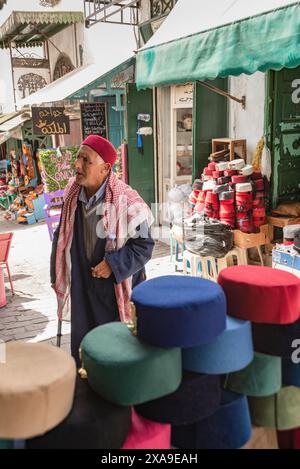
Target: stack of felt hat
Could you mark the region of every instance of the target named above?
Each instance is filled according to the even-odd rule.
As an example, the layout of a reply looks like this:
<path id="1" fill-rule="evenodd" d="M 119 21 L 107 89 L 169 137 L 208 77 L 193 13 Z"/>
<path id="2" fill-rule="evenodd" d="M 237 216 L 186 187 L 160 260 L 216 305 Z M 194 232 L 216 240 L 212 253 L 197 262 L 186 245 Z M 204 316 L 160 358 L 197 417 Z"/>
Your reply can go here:
<path id="1" fill-rule="evenodd" d="M 226 314 L 226 303 L 223 290 L 213 282 L 196 277 L 171 277 L 167 276 L 145 282 L 134 289 L 132 298 L 136 307 L 138 322 L 138 337 L 148 344 L 165 348 L 175 346 L 181 349 L 182 355 L 183 376 L 181 384 L 175 392 L 159 399 L 154 399 L 134 407 L 138 414 L 145 418 L 158 423 L 172 425 L 172 445 L 181 448 L 239 448 L 247 442 L 251 435 L 251 424 L 247 401 L 245 396 L 223 390 L 221 386 L 221 376 L 228 372 L 242 369 L 252 361 L 253 351 L 250 322 L 231 319 Z"/>
<path id="2" fill-rule="evenodd" d="M 196 205 L 198 201 L 200 191 L 202 191 L 203 186 L 203 182 L 199 181 L 201 180 L 196 179 L 193 184 L 191 194 L 189 195 L 188 202 L 188 214 L 191 215 L 195 210 Z"/>
<path id="3" fill-rule="evenodd" d="M 229 314 L 237 318 L 251 321 L 255 354 L 254 359 L 245 370 L 226 376 L 225 388 L 235 392 L 242 392 L 248 396 L 250 410 L 253 425 L 272 428 L 278 430 L 290 430 L 300 427 L 300 365 L 295 363 L 300 356 L 299 344 L 300 330 L 300 279 L 287 272 L 266 267 L 246 266 L 238 266 L 225 269 L 219 275 L 218 282 L 223 288 L 227 298 Z"/>
<path id="4" fill-rule="evenodd" d="M 121 406 L 134 406 L 139 413 L 132 412 L 132 428 L 122 448 L 170 448 L 171 423 L 183 423 L 193 421 L 214 413 L 220 404 L 221 393 L 219 377 L 192 373 L 183 373 L 182 366 L 181 348 L 194 346 L 213 339 L 224 331 L 225 323 L 226 304 L 223 290 L 216 284 L 199 278 L 175 277 L 163 277 L 146 282 L 134 289 L 132 297 L 137 311 L 137 327 L 138 335 L 133 335 L 125 324 L 113 323 L 98 327 L 89 333 L 82 342 L 81 350 L 84 367 L 87 372 L 88 381 L 93 390 L 104 399 Z M 184 403 L 190 404 L 184 407 Z"/>
<path id="5" fill-rule="evenodd" d="M 23 447 L 26 439 L 40 436 L 61 423 L 68 415 L 73 405 L 76 371 L 75 363 L 72 357 L 62 350 L 52 346 L 43 344 L 35 344 L 20 342 L 8 342 L 5 348 L 5 361 L 0 363 L 0 430 L 1 446 L 12 447 Z"/>
<path id="6" fill-rule="evenodd" d="M 216 163 L 211 163 L 204 169 L 200 180 L 196 180 L 198 185 L 202 181 L 202 188 L 199 190 L 197 202 L 194 206 L 194 211 L 204 213 L 211 218 L 216 218 L 232 227 L 248 233 L 258 231 L 259 227 L 264 224 L 266 220 L 264 182 L 261 174 L 254 171 L 252 165 L 247 165 L 243 159 L 234 159 L 236 160 Z M 195 202 L 195 194 L 193 191 L 190 197 Z"/>
<path id="7" fill-rule="evenodd" d="M 239 230 L 243 232 L 249 233 L 253 231 L 253 205 L 252 186 L 250 182 L 240 183 L 236 184 L 236 199 L 235 197 L 236 205 L 236 225 Z"/>
<path id="8" fill-rule="evenodd" d="M 285 245 L 290 245 L 295 244 L 295 236 L 296 238 L 296 244 L 299 243 L 300 235 L 300 224 L 295 224 L 291 225 L 288 225 L 283 228 L 283 232 L 284 242 Z"/>

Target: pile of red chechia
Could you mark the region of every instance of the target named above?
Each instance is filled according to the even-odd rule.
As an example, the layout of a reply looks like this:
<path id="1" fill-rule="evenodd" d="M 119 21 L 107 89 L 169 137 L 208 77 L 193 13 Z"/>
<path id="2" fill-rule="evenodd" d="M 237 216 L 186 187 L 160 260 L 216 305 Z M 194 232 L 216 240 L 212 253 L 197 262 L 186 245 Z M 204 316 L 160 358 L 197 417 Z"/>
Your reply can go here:
<path id="1" fill-rule="evenodd" d="M 218 219 L 223 222 L 229 224 L 232 228 L 236 228 L 247 233 L 258 231 L 260 226 L 266 223 L 266 219 L 264 181 L 261 173 L 254 172 L 252 165 L 247 165 L 243 159 L 237 159 L 229 162 L 211 163 L 203 170 L 202 178 L 194 181 L 193 190 L 189 198 L 189 203 L 190 213 L 196 212 L 205 213 L 208 217 Z"/>

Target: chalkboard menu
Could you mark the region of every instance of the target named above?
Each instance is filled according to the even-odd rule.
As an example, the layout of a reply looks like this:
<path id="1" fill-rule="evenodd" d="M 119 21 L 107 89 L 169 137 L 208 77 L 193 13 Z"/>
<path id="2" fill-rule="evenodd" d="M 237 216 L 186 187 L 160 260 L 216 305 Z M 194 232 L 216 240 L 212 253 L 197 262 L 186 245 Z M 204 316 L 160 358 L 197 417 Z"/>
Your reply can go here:
<path id="1" fill-rule="evenodd" d="M 105 138 L 108 138 L 107 123 L 107 112 L 105 103 L 97 102 L 93 102 L 91 103 L 81 103 L 81 115 L 82 133 L 83 139 L 92 134 L 100 135 Z"/>
<path id="2" fill-rule="evenodd" d="M 70 134 L 70 126 L 69 117 L 65 113 L 65 107 L 32 107 L 33 134 L 37 135 L 41 135 L 48 136 L 46 135 L 65 134 Z"/>

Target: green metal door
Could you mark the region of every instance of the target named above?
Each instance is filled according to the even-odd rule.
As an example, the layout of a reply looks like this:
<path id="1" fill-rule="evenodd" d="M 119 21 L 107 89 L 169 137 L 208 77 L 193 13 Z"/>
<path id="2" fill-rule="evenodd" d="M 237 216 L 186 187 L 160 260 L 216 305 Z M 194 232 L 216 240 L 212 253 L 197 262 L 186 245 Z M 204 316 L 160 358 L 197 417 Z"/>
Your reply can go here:
<path id="1" fill-rule="evenodd" d="M 269 107 L 267 133 L 272 155 L 272 207 L 276 206 L 279 202 L 295 200 L 300 200 L 300 67 L 293 69 L 284 69 L 278 72 L 270 72 L 268 81 L 269 87 Z"/>
<path id="2" fill-rule="evenodd" d="M 146 127 L 153 127 L 153 99 L 152 90 L 147 90 L 137 91 L 135 84 L 127 84 L 126 102 L 127 108 L 127 127 L 128 149 L 128 179 L 131 186 L 136 189 L 148 205 L 155 202 L 155 187 L 154 154 L 154 141 L 153 136 L 143 136 L 143 147 L 142 151 L 137 148 L 137 133 L 138 123 L 137 118 L 138 114 L 150 114 L 151 120 L 145 123 Z"/>
<path id="3" fill-rule="evenodd" d="M 194 91 L 193 112 L 193 180 L 200 177 L 203 169 L 208 163 L 208 158 L 211 152 L 211 140 L 214 138 L 223 138 L 228 136 L 228 99 L 216 93 L 209 90 L 198 83 L 195 83 Z M 216 87 L 226 91 L 228 90 L 228 79 L 217 79 L 209 82 L 209 83 Z"/>

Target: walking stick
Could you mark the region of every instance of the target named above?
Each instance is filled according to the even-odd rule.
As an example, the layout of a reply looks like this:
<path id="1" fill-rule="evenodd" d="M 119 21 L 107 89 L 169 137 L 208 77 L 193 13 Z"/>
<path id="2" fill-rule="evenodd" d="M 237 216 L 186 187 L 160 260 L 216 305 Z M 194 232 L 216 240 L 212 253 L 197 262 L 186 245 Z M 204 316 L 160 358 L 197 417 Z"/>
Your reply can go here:
<path id="1" fill-rule="evenodd" d="M 61 347 L 62 328 L 62 320 L 58 318 L 58 322 L 57 335 L 57 340 L 56 345 L 57 347 Z"/>

